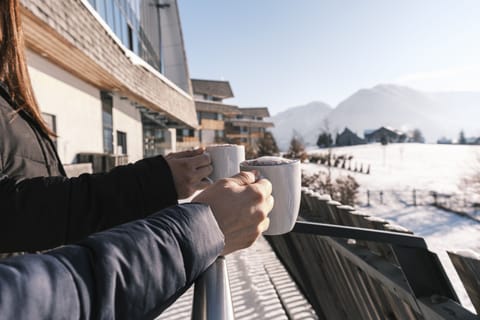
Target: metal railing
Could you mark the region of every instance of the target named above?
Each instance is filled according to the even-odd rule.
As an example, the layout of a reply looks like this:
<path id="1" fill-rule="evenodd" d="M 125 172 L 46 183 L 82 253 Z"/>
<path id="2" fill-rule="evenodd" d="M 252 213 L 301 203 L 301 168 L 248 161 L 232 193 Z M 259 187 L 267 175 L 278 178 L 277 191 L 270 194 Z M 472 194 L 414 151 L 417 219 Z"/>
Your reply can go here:
<path id="1" fill-rule="evenodd" d="M 233 320 L 234 318 L 232 301 L 231 296 L 226 262 L 224 257 L 219 257 L 197 280 L 195 283 L 192 316 L 192 320 Z"/>
<path id="2" fill-rule="evenodd" d="M 404 233 L 345 226 L 325 224 L 321 223 L 303 222 L 298 221 L 292 231 L 294 233 L 312 234 L 318 236 L 326 236 L 334 238 L 341 238 L 367 241 L 390 244 L 400 266 L 408 282 L 416 297 L 439 295 L 446 297 L 456 302 L 460 302 L 436 254 L 429 251 L 424 239 L 420 237 Z"/>

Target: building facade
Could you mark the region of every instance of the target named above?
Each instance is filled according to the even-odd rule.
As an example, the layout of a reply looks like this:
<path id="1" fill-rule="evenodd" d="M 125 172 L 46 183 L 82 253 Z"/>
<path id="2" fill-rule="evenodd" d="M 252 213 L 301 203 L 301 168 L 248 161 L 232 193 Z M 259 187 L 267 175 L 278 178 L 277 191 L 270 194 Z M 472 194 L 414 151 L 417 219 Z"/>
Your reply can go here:
<path id="1" fill-rule="evenodd" d="M 186 60 L 176 0 L 154 1 L 128 0 L 123 1 L 89 0 L 65 0 L 60 4 L 53 0 L 22 0 L 22 15 L 27 48 L 28 63 L 34 89 L 43 115 L 58 136 L 56 143 L 62 163 L 77 163 L 84 154 L 99 154 L 126 162 L 135 161 L 145 156 L 165 153 L 190 146 L 176 140 L 178 130 L 195 130 L 198 125 Z"/>
<path id="2" fill-rule="evenodd" d="M 218 143 L 231 143 L 245 145 L 247 149 L 256 149 L 258 139 L 263 138 L 267 128 L 273 127 L 273 123 L 265 121 L 264 118 L 270 116 L 268 108 L 264 107 L 260 108 L 240 108 L 237 106 L 224 103 L 223 99 L 233 98 L 234 94 L 228 81 L 223 81 L 196 79 L 192 79 L 192 84 L 198 120 L 200 124 L 200 128 L 198 133 L 199 139 L 202 145 L 206 145 Z"/>
<path id="3" fill-rule="evenodd" d="M 267 107 L 258 107 L 256 108 L 239 108 L 240 113 L 233 118 L 230 118 L 226 127 L 226 136 L 232 143 L 243 144 L 254 152 L 257 148 L 257 141 L 265 136 L 266 129 L 274 126 L 272 122 L 265 121 L 264 118 L 271 117 Z"/>

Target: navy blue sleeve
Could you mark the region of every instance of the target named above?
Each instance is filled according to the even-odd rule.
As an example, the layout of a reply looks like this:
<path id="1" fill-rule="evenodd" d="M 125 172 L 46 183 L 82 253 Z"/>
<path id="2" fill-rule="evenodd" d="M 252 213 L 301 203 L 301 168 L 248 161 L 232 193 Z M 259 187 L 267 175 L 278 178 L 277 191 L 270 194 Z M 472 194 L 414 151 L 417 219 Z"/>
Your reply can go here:
<path id="1" fill-rule="evenodd" d="M 105 174 L 85 174 L 76 178 L 54 177 L 44 177 L 16 180 L 0 175 L 0 252 L 31 251 L 49 249 L 61 245 L 75 242 L 93 233 L 130 221 L 141 218 L 167 207 L 177 204 L 177 195 L 171 172 L 166 161 L 161 157 L 142 159 L 134 164 L 118 167 Z"/>
<path id="2" fill-rule="evenodd" d="M 208 266 L 213 263 L 223 249 L 223 236 L 208 206 L 200 204 L 187 204 L 169 208 L 147 218 L 132 222 L 92 235 L 77 244 L 65 246 L 45 254 L 20 256 L 0 261 L 0 319 L 152 319 L 179 297 Z"/>

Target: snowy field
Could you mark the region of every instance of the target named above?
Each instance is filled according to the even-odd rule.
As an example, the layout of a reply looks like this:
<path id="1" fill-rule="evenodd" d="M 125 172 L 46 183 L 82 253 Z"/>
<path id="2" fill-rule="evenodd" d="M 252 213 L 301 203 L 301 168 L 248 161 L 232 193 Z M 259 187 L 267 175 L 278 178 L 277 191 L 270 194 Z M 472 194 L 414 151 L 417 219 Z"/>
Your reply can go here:
<path id="1" fill-rule="evenodd" d="M 447 255 L 447 251 L 468 250 L 480 255 L 480 223 L 470 219 L 426 205 L 412 206 L 412 189 L 419 190 L 418 194 L 434 191 L 442 193 L 462 193 L 461 180 L 476 171 L 480 171 L 480 146 L 443 145 L 425 144 L 392 144 L 385 146 L 378 144 L 360 146 L 333 148 L 332 153 L 339 155 L 344 154 L 353 155 L 352 163 L 371 165 L 371 170 L 369 175 L 338 169 L 331 169 L 332 176 L 351 174 L 360 183 L 359 203 L 358 207 L 362 211 L 373 216 L 377 216 L 404 227 L 425 238 L 430 249 L 437 253 L 463 305 L 472 311 L 473 307 L 457 274 Z M 325 166 L 314 164 L 303 164 L 303 171 L 307 174 L 311 174 L 320 170 L 327 170 Z M 371 190 L 370 197 L 370 206 L 366 206 L 366 190 Z M 326 152 L 326 150 L 308 150 L 309 154 Z M 380 202 L 379 191 L 383 191 L 383 198 Z"/>

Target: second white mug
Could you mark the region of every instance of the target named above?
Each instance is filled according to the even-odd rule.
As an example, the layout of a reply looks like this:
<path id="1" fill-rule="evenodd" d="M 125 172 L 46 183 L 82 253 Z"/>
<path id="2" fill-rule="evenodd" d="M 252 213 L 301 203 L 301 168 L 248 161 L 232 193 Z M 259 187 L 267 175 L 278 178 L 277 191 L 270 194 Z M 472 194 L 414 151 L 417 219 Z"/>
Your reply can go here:
<path id="1" fill-rule="evenodd" d="M 243 145 L 225 144 L 219 145 L 212 145 L 206 147 L 206 151 L 210 156 L 213 168 L 213 173 L 208 177 L 215 182 L 220 179 L 230 177 L 239 173 L 240 169 L 240 163 L 245 160 L 245 149 Z"/>

